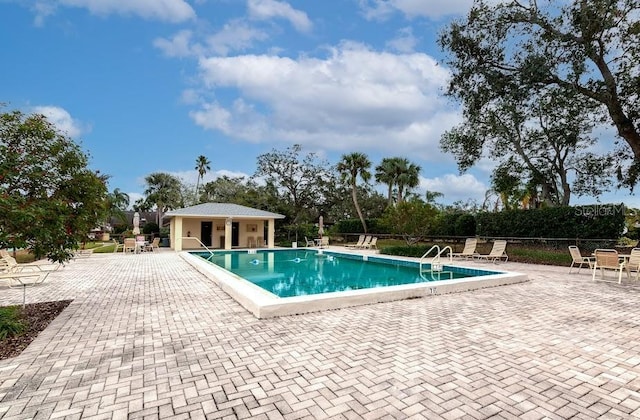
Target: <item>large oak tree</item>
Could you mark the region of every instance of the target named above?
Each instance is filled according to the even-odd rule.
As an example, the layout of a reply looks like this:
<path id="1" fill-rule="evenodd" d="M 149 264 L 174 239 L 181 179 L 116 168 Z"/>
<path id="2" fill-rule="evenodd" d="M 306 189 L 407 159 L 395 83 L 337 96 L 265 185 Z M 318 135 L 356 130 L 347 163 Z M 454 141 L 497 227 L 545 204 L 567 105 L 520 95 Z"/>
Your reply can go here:
<path id="1" fill-rule="evenodd" d="M 616 163 L 619 181 L 633 189 L 640 174 L 640 23 L 638 19 L 640 4 L 637 0 L 578 0 L 570 2 L 555 0 L 517 0 L 491 5 L 481 0 L 476 0 L 466 19 L 454 22 L 440 35 L 439 42 L 450 54 L 447 62 L 453 73 L 447 93 L 462 102 L 465 122 L 483 112 L 487 104 L 502 96 L 506 88 L 516 84 L 521 90 L 539 93 L 542 89 L 557 88 L 591 103 L 594 108 L 590 115 L 594 123 L 605 122 L 615 126 L 618 137 L 611 140 L 609 149 L 617 151 Z"/>

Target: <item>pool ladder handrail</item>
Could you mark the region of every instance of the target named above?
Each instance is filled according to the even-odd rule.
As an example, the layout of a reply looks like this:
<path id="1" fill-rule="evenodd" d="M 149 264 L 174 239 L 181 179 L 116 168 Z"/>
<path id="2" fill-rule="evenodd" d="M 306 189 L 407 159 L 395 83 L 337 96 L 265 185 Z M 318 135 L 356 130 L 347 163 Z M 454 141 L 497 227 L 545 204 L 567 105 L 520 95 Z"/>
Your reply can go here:
<path id="1" fill-rule="evenodd" d="M 213 256 L 215 255 L 205 244 L 201 242 L 199 238 L 190 236 L 186 237 L 182 237 L 182 240 L 187 239 L 195 240 L 210 253 L 210 255 L 207 259 L 207 261 Z"/>
<path id="2" fill-rule="evenodd" d="M 434 270 L 432 268 L 436 264 L 440 265 L 440 270 L 438 270 L 438 281 L 440 278 L 440 274 L 442 271 L 441 267 L 442 267 L 440 259 L 443 253 L 448 250 L 449 252 L 448 256 L 449 258 L 449 262 L 452 262 L 452 254 L 453 252 L 451 247 L 447 245 L 441 249 L 438 245 L 434 245 L 420 258 L 419 267 L 419 273 L 421 277 L 427 280 L 424 275 L 425 271 L 429 271 L 431 275 L 432 280 L 436 280 L 433 274 Z M 426 263 L 426 258 L 431 254 L 433 250 L 437 251 L 435 256 L 431 260 L 429 264 L 431 269 L 425 270 L 423 268 Z"/>

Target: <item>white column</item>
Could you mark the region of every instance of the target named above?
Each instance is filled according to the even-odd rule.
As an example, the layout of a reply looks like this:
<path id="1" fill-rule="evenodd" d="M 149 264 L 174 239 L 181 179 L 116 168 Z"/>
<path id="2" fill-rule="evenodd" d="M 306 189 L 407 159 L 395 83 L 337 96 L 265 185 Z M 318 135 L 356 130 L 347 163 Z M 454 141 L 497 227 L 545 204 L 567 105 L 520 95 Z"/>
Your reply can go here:
<path id="1" fill-rule="evenodd" d="M 177 216 L 172 219 L 172 221 L 175 220 L 174 225 L 174 237 L 172 243 L 176 244 L 173 247 L 175 251 L 182 251 L 182 240 L 183 232 L 182 234 L 183 226 L 183 218 L 178 216 Z"/>
<path id="2" fill-rule="evenodd" d="M 274 248 L 275 238 L 275 220 L 273 219 L 269 219 L 267 220 L 268 224 L 268 248 Z"/>
<path id="3" fill-rule="evenodd" d="M 232 218 L 227 218 L 225 222 L 225 240 L 224 249 L 228 250 L 232 249 Z"/>

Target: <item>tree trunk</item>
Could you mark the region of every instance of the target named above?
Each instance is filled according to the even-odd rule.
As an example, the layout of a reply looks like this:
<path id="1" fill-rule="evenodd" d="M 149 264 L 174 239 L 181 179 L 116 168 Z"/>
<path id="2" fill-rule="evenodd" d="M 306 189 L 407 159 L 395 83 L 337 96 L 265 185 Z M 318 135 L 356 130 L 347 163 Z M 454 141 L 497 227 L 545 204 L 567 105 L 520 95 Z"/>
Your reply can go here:
<path id="1" fill-rule="evenodd" d="M 358 215 L 362 224 L 365 235 L 367 232 L 367 228 L 366 223 L 359 205 L 357 198 L 357 193 L 355 184 L 353 184 L 352 187 L 352 198 Z"/>

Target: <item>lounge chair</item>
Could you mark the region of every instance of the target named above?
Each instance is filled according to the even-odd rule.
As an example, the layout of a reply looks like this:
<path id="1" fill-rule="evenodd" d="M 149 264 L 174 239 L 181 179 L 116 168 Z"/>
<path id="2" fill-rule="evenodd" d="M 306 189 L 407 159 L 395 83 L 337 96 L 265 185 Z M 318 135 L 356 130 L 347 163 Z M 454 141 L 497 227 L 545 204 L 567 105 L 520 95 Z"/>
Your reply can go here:
<path id="1" fill-rule="evenodd" d="M 304 246 L 308 247 L 312 247 L 316 246 L 316 244 L 314 240 L 309 240 L 306 236 L 304 237 L 306 245 Z"/>
<path id="2" fill-rule="evenodd" d="M 480 259 L 485 259 L 489 261 L 495 262 L 504 258 L 505 262 L 509 261 L 508 260 L 508 255 L 506 254 L 506 250 L 507 240 L 495 240 L 492 249 L 489 254 L 476 254 L 476 257 Z"/>
<path id="3" fill-rule="evenodd" d="M 639 280 L 640 272 L 640 248 L 633 248 L 628 259 L 625 263 L 625 268 L 627 272 L 629 278 L 632 270 L 636 272 L 636 281 Z"/>
<path id="4" fill-rule="evenodd" d="M 592 278 L 595 282 L 596 276 L 596 272 L 600 269 L 602 280 L 606 279 L 604 275 L 605 270 L 611 270 L 618 271 L 618 283 L 621 284 L 622 273 L 625 268 L 625 264 L 624 260 L 621 261 L 617 251 L 612 249 L 596 249 L 594 253 L 595 257 L 595 261 L 593 265 L 593 273 Z"/>
<path id="5" fill-rule="evenodd" d="M 14 258 L 9 255 L 5 255 L 0 258 L 0 271 L 5 272 L 11 272 L 15 273 L 20 272 L 31 272 L 36 271 L 45 272 L 56 271 L 63 265 L 58 263 L 41 263 L 23 264 L 19 264 Z"/>
<path id="6" fill-rule="evenodd" d="M 366 235 L 360 235 L 358 240 L 356 244 L 346 244 L 345 247 L 350 248 L 361 248 L 364 242 Z"/>
<path id="7" fill-rule="evenodd" d="M 362 248 L 365 249 L 377 249 L 377 242 L 378 238 L 376 237 L 371 237 L 370 241 L 366 244 L 363 244 Z"/>
<path id="8" fill-rule="evenodd" d="M 14 287 L 21 286 L 26 288 L 27 286 L 32 285 L 40 284 L 44 282 L 49 274 L 49 271 L 41 271 L 37 270 L 33 271 L 25 271 L 21 270 L 17 271 L 6 272 L 0 273 L 0 280 L 7 280 L 9 283 L 9 287 Z"/>
<path id="9" fill-rule="evenodd" d="M 578 269 L 578 274 L 583 264 L 588 264 L 589 268 L 593 268 L 594 258 L 592 257 L 586 257 L 582 256 L 580 251 L 577 246 L 568 246 L 569 250 L 573 260 L 570 267 L 569 273 L 571 273 L 573 268 L 577 263 Z"/>
<path id="10" fill-rule="evenodd" d="M 479 255 L 476 251 L 477 243 L 477 238 L 466 238 L 465 245 L 463 251 L 458 253 L 451 253 L 451 257 L 473 258 L 473 257 Z"/>
<path id="11" fill-rule="evenodd" d="M 369 246 L 371 242 L 373 237 L 369 235 L 367 235 L 364 240 L 359 249 L 365 249 Z"/>

